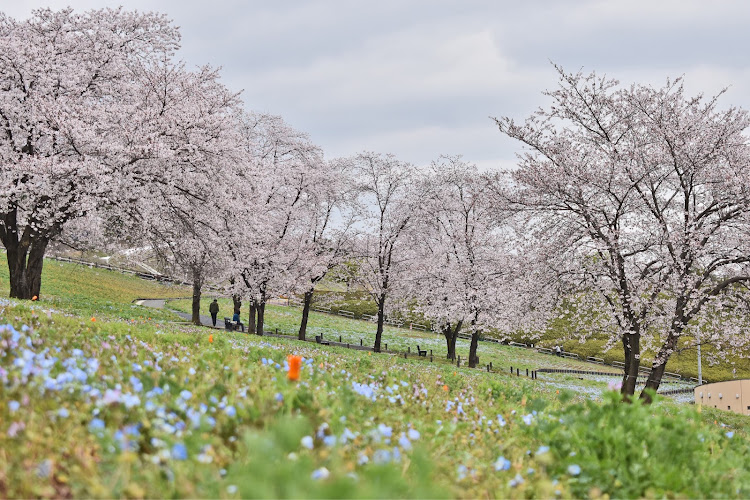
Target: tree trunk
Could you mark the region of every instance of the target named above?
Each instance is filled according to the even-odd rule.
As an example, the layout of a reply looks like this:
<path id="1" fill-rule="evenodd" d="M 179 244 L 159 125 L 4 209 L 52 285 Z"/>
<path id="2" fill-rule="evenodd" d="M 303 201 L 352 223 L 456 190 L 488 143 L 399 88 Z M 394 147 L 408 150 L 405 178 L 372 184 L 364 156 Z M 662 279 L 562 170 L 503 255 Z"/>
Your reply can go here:
<path id="1" fill-rule="evenodd" d="M 378 300 L 378 317 L 376 334 L 374 348 L 374 352 L 381 353 L 381 341 L 384 325 L 384 308 L 386 296 L 383 292 L 380 296 Z"/>
<path id="2" fill-rule="evenodd" d="M 658 390 L 662 377 L 666 367 L 666 359 L 662 364 L 658 365 L 654 364 L 647 380 L 644 388 L 640 394 L 639 398 L 643 400 L 649 405 L 652 401 L 652 397 L 647 391 L 648 388 L 655 392 Z"/>
<path id="3" fill-rule="evenodd" d="M 312 289 L 304 293 L 304 299 L 303 306 L 301 323 L 298 335 L 298 340 L 305 340 L 306 336 L 306 331 L 308 320 L 309 313 L 311 306 L 314 291 Z"/>
<path id="4" fill-rule="evenodd" d="M 469 368 L 475 368 L 478 364 L 478 358 L 477 353 L 478 343 L 480 332 L 478 331 L 473 331 L 472 334 L 470 347 L 469 360 Z"/>
<path id="5" fill-rule="evenodd" d="M 621 389 L 621 393 L 625 401 L 629 401 L 630 397 L 634 395 L 640 363 L 640 333 L 625 334 L 622 339 L 625 357 L 625 363 L 623 380 Z"/>
<path id="6" fill-rule="evenodd" d="M 456 344 L 458 336 L 458 333 L 462 325 L 462 321 L 459 321 L 452 330 L 450 323 L 446 323 L 443 327 L 442 332 L 446 340 L 447 346 L 447 359 L 452 360 L 452 361 L 456 359 Z"/>
<path id="7" fill-rule="evenodd" d="M 249 302 L 249 312 L 248 329 L 248 333 L 256 334 L 256 324 L 257 306 L 255 300 L 251 299 Z"/>
<path id="8" fill-rule="evenodd" d="M 263 335 L 264 329 L 264 319 L 265 305 L 265 300 L 262 300 L 257 306 L 257 324 L 256 326 L 258 335 Z"/>
<path id="9" fill-rule="evenodd" d="M 241 309 L 242 301 L 240 296 L 238 295 L 232 295 L 234 310 L 233 314 L 239 314 L 241 313 Z"/>
<path id="10" fill-rule="evenodd" d="M 666 368 L 667 361 L 677 344 L 677 341 L 683 330 L 681 326 L 677 325 L 673 325 L 671 331 L 656 357 L 655 361 L 652 365 L 652 369 L 644 388 L 639 397 L 647 403 L 652 403 L 652 398 L 645 390 L 650 389 L 656 392 L 659 387 Z"/>
<path id="11" fill-rule="evenodd" d="M 202 282 L 202 276 L 200 267 L 194 266 L 192 270 L 193 285 L 192 306 L 192 316 L 191 320 L 193 324 L 200 326 L 202 325 L 200 318 L 200 306 Z"/>
<path id="12" fill-rule="evenodd" d="M 10 298 L 27 299 L 40 296 L 41 279 L 44 255 L 49 242 L 47 238 L 38 237 L 31 239 L 26 243 L 17 241 L 12 233 L 3 243 L 7 252 L 6 256 L 9 270 Z"/>

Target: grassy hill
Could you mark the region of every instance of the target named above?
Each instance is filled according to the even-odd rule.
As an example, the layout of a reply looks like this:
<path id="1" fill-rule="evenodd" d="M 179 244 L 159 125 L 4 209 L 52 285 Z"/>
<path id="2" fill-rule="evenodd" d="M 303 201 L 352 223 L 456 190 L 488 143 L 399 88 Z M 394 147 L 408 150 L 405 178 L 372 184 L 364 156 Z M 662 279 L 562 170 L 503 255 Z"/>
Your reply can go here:
<path id="1" fill-rule="evenodd" d="M 537 381 L 418 360 L 170 323 L 168 311 L 158 318 L 129 301 L 140 296 L 180 295 L 181 290 L 149 288 L 161 286 L 86 268 L 46 266 L 43 301 L 23 304 L 0 298 L 0 486 L 0 497 L 74 497 L 351 498 L 604 497 L 682 496 L 695 497 L 747 497 L 750 493 L 750 473 L 745 466 L 750 456 L 745 416 L 660 401 L 651 406 L 620 404 L 617 393 L 606 393 L 599 401 L 564 389 L 565 382 Z M 343 319 L 321 314 L 315 327 L 354 336 L 361 333 Z M 288 380 L 287 355 L 303 357 L 299 380 Z M 517 365 L 530 352 L 497 345 Z M 393 343 L 401 335 L 431 335 L 394 329 L 387 334 Z M 290 323 L 298 310 L 279 308 L 277 325 L 288 311 Z"/>

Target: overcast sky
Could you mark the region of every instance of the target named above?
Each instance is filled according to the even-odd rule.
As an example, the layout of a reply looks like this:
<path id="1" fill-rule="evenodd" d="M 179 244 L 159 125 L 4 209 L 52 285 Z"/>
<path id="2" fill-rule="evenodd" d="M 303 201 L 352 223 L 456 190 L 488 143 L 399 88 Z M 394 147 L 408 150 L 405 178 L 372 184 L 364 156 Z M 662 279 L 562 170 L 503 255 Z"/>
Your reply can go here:
<path id="1" fill-rule="evenodd" d="M 350 155 L 363 150 L 394 153 L 402 160 L 425 165 L 442 154 L 459 154 L 483 168 L 512 167 L 519 145 L 500 135 L 489 116 L 525 117 L 546 102 L 541 92 L 556 86 L 556 74 L 550 60 L 571 71 L 582 68 L 608 74 L 624 83 L 639 82 L 661 85 L 668 77 L 685 76 L 688 90 L 710 94 L 730 85 L 729 93 L 720 102 L 750 108 L 750 2 L 717 0 L 535 1 L 412 0 L 341 1 L 145 0 L 0 0 L 1 11 L 15 18 L 27 18 L 36 7 L 60 8 L 70 5 L 77 10 L 109 6 L 166 13 L 181 28 L 182 48 L 178 56 L 191 65 L 221 65 L 224 81 L 231 89 L 242 90 L 246 108 L 280 115 L 293 126 L 308 133 L 330 158 Z"/>

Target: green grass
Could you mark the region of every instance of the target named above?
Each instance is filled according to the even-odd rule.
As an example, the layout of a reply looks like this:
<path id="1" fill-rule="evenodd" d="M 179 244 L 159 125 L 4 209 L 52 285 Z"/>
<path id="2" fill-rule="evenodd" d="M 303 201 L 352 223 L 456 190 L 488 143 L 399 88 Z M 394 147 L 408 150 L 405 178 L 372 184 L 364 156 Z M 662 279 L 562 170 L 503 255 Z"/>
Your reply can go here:
<path id="1" fill-rule="evenodd" d="M 479 342 L 478 353 L 482 367 L 492 362 L 495 371 L 509 371 L 510 367 L 533 370 L 545 367 L 554 368 L 593 369 L 591 364 L 573 360 L 566 360 L 524 349 L 495 343 Z M 328 340 L 338 341 L 340 336 L 342 342 L 357 345 L 374 345 L 376 329 L 374 322 L 351 319 L 336 315 L 311 311 L 308 320 L 307 337 L 312 338 L 321 334 Z M 405 352 L 410 351 L 416 355 L 417 346 L 428 351 L 432 350 L 434 362 L 443 362 L 447 356 L 447 345 L 443 336 L 433 333 L 394 327 L 386 325 L 382 336 L 383 348 L 387 345 L 389 351 Z M 297 336 L 301 319 L 301 309 L 292 307 L 267 304 L 265 315 L 265 330 Z M 182 312 L 190 312 L 192 305 L 191 299 L 169 300 L 167 306 Z M 457 339 L 457 353 L 465 363 L 468 358 L 470 341 L 465 339 Z M 229 316 L 233 306 L 231 300 L 219 298 L 220 312 L 218 317 Z M 203 314 L 208 314 L 208 307 L 213 297 L 203 300 Z M 247 322 L 247 306 L 243 311 L 243 322 Z"/>
<path id="2" fill-rule="evenodd" d="M 724 415 L 698 414 L 694 409 L 661 402 L 649 407 L 623 405 L 614 397 L 592 404 L 547 384 L 474 370 L 427 364 L 421 361 L 227 332 L 214 332 L 211 344 L 206 329 L 182 325 L 133 324 L 116 321 L 89 322 L 77 317 L 45 313 L 43 304 L 2 305 L 2 324 L 9 320 L 14 327 L 0 330 L 8 359 L 20 356 L 29 338 L 35 368 L 25 377 L 23 364 L 3 362 L 6 382 L 2 385 L 0 413 L 0 497 L 277 497 L 281 498 L 402 497 L 584 497 L 593 491 L 620 496 L 666 495 L 743 497 L 750 493 L 750 474 L 743 466 L 750 457 L 743 419 L 731 415 L 734 437 L 726 436 L 727 428 L 705 422 Z M 290 352 L 307 358 L 300 382 L 288 382 L 282 364 Z M 613 450 L 607 461 L 596 461 L 604 450 Z M 670 443 L 679 444 L 679 454 L 669 455 Z M 45 361 L 53 352 L 56 359 L 51 367 Z M 50 387 L 50 379 L 66 381 Z"/>
<path id="3" fill-rule="evenodd" d="M 702 361 L 702 377 L 711 382 L 735 379 L 750 378 L 750 359 L 732 355 L 728 356 L 728 361 L 712 365 L 709 363 L 707 354 L 711 353 L 711 347 L 704 347 Z M 605 353 L 603 349 L 607 340 L 600 336 L 595 336 L 587 339 L 585 343 L 581 343 L 577 340 L 569 340 L 561 343 L 564 350 L 578 354 L 584 358 L 590 356 L 602 358 L 609 364 L 613 361 L 624 361 L 623 349 L 618 345 Z M 685 377 L 692 377 L 697 378 L 697 349 L 692 348 L 673 354 L 667 362 L 666 371 L 680 374 Z M 571 338 L 575 334 L 565 320 L 557 320 L 551 326 L 541 337 L 538 341 L 540 345 L 552 346 L 558 343 L 558 338 Z M 653 352 L 643 351 L 641 366 L 650 367 L 654 356 Z"/>
<path id="4" fill-rule="evenodd" d="M 164 296 L 154 283 L 127 281 L 90 269 L 73 269 L 68 275 L 48 266 L 49 288 L 42 302 L 0 301 L 0 433 L 0 497 L 408 498 L 651 497 L 749 497 L 750 489 L 748 417 L 659 400 L 651 406 L 621 404 L 616 393 L 605 394 L 603 400 L 591 401 L 586 390 L 576 393 L 563 389 L 569 384 L 600 391 L 602 383 L 565 377 L 557 381 L 538 381 L 394 356 L 202 328 L 155 320 L 132 320 L 146 311 L 129 303 L 139 295 Z M 328 335 L 374 336 L 374 324 L 314 312 L 311 326 Z M 561 360 L 517 348 L 483 343 L 480 357 L 502 359 L 520 366 Z M 295 331 L 300 310 L 278 306 L 268 306 L 269 327 Z M 432 334 L 389 328 L 386 337 L 398 347 L 426 342 Z M 284 363 L 289 353 L 305 357 L 300 381 L 287 381 Z M 74 287 L 52 281 L 78 279 Z"/>
<path id="5" fill-rule="evenodd" d="M 43 268 L 40 304 L 55 309 L 63 310 L 87 318 L 97 318 L 128 319 L 132 321 L 157 321 L 162 322 L 179 320 L 178 317 L 168 311 L 160 311 L 135 305 L 131 302 L 140 298 L 181 297 L 190 296 L 192 292 L 187 287 L 168 285 L 144 280 L 134 276 L 75 264 L 65 263 L 47 259 Z M 9 283 L 8 268 L 4 261 L 5 253 L 0 253 L 4 260 L 0 265 L 0 296 L 8 297 L 9 292 Z"/>

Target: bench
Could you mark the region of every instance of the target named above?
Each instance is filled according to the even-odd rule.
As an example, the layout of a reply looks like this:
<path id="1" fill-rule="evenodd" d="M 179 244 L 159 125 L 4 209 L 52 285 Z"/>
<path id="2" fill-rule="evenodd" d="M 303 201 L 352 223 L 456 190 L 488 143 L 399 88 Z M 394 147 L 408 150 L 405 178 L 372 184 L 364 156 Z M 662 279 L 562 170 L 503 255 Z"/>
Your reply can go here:
<path id="1" fill-rule="evenodd" d="M 234 321 L 227 317 L 224 317 L 225 329 L 231 331 L 236 331 L 240 329 L 240 327 L 244 333 L 245 330 L 244 325 L 240 322 L 235 323 Z"/>
<path id="2" fill-rule="evenodd" d="M 427 353 L 427 351 L 426 350 L 422 350 L 418 344 L 417 346 L 418 356 L 425 357 L 426 357 Z"/>

